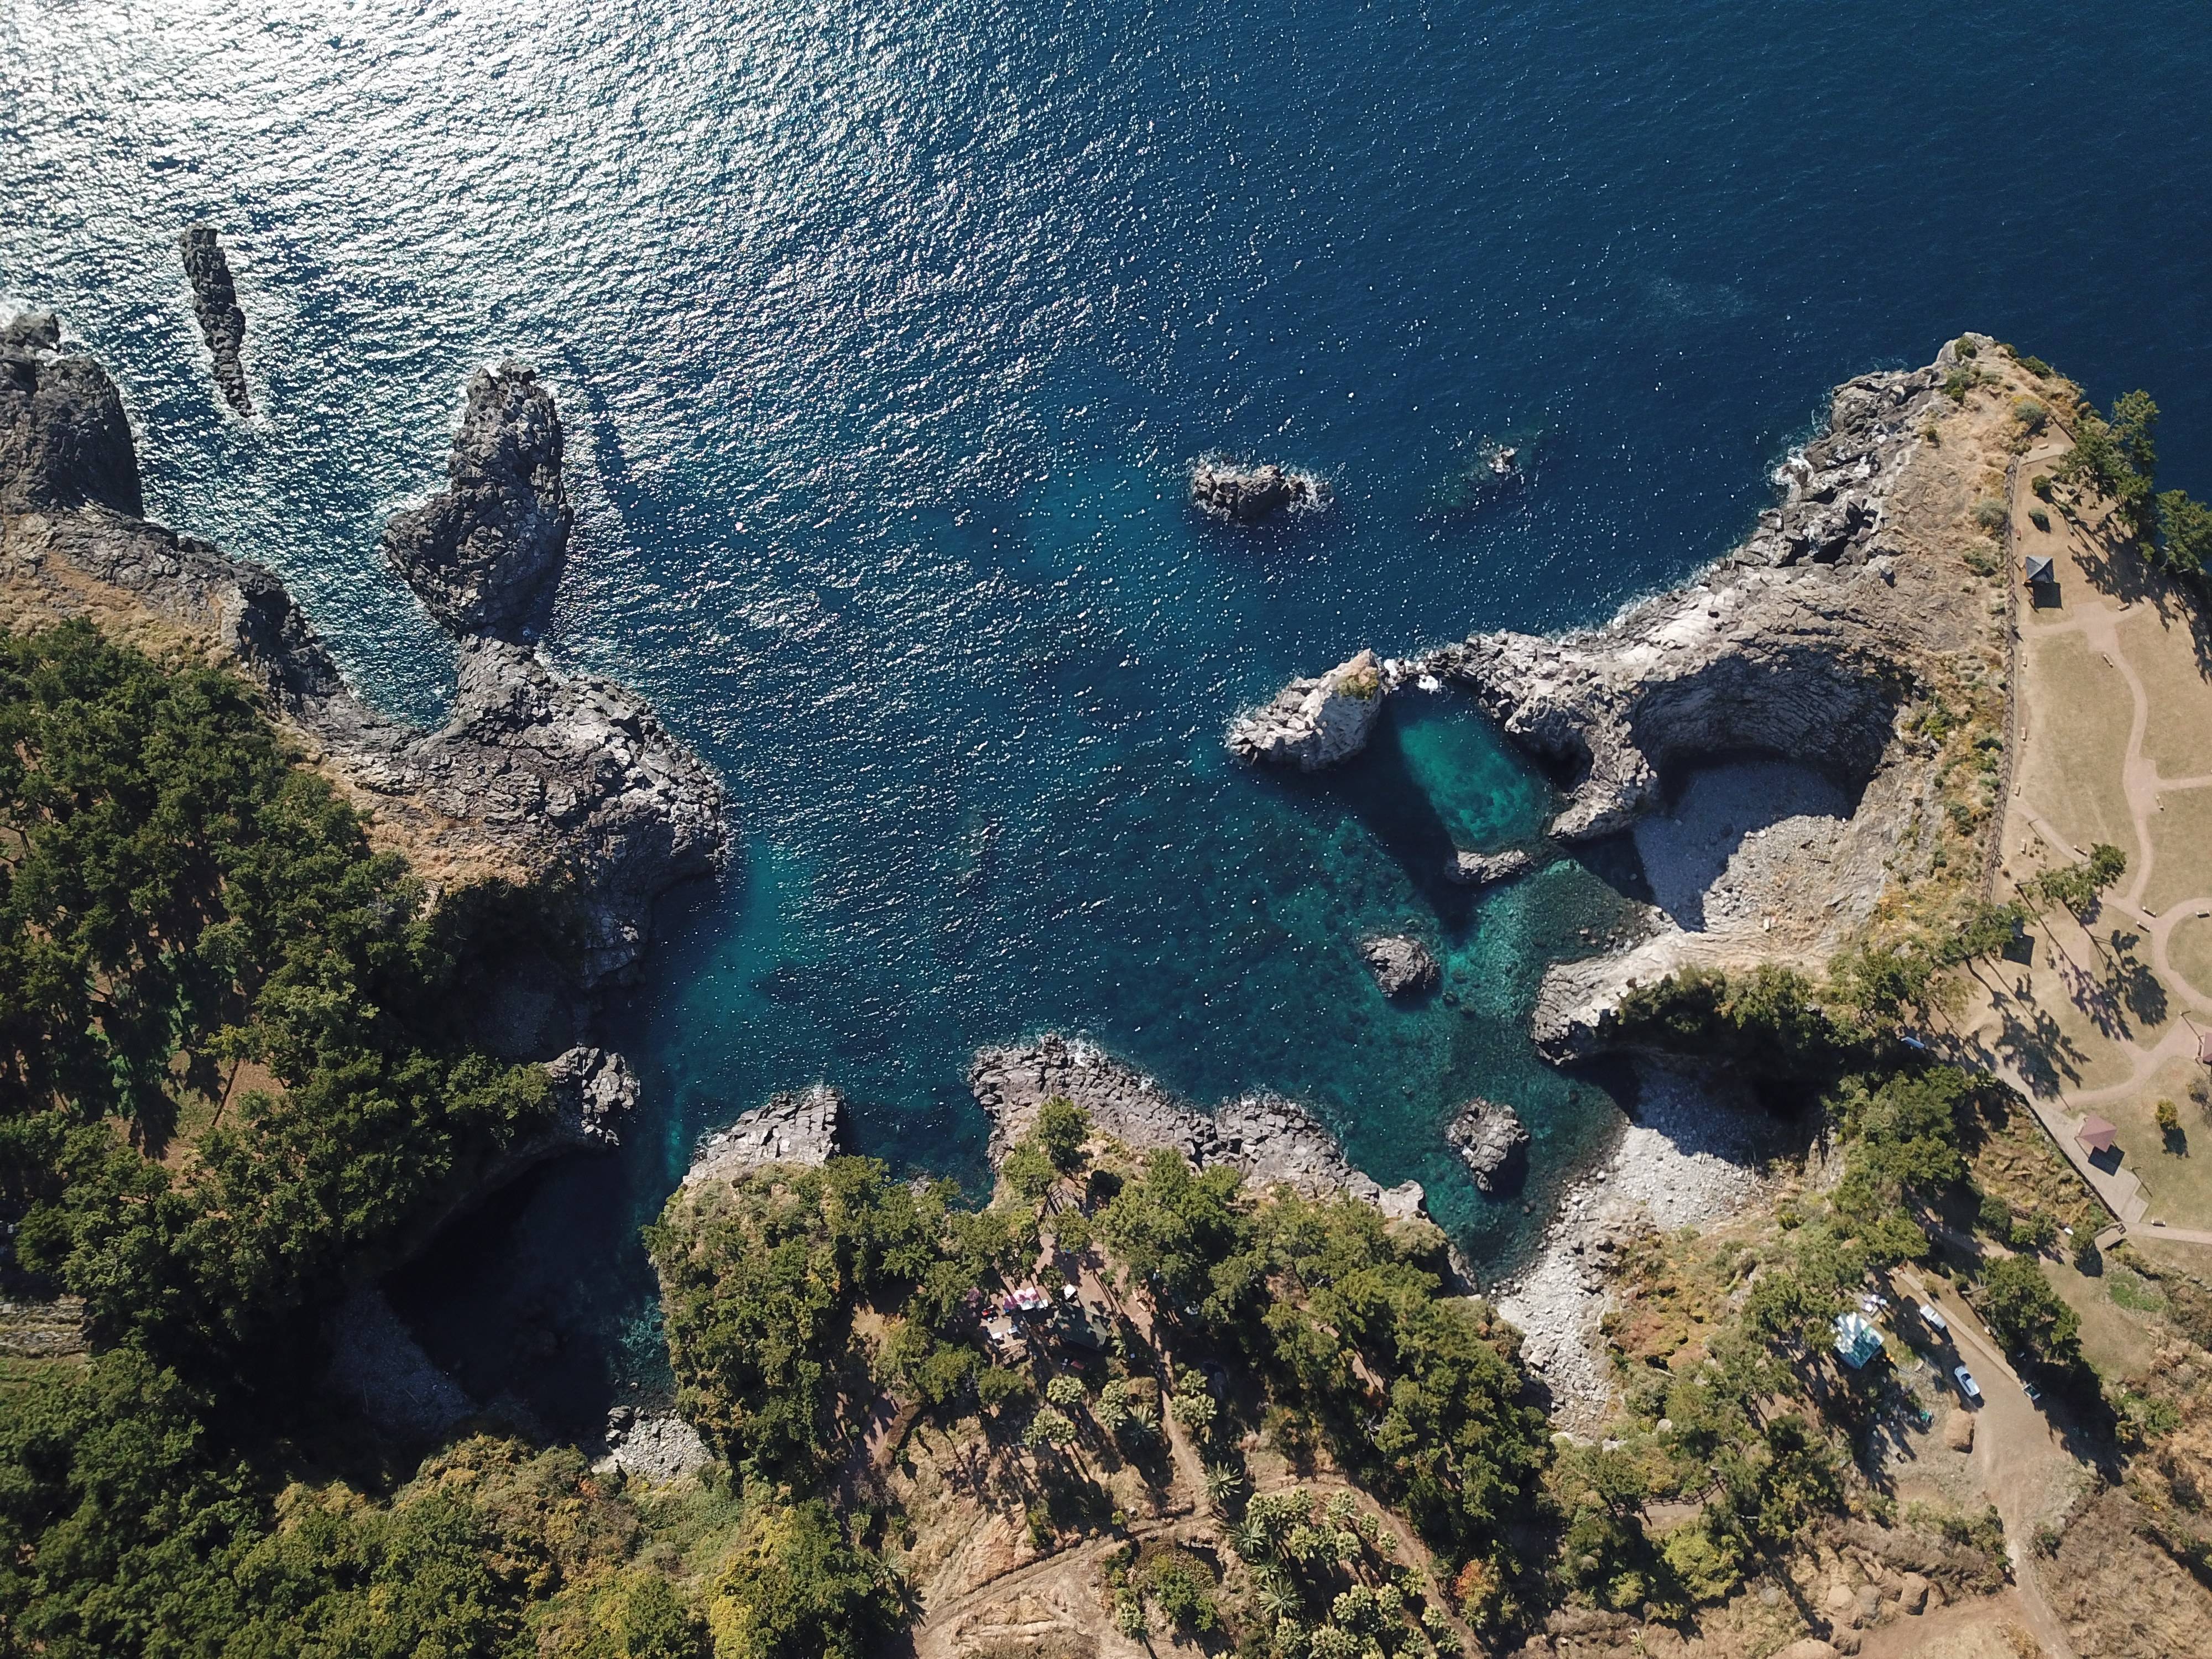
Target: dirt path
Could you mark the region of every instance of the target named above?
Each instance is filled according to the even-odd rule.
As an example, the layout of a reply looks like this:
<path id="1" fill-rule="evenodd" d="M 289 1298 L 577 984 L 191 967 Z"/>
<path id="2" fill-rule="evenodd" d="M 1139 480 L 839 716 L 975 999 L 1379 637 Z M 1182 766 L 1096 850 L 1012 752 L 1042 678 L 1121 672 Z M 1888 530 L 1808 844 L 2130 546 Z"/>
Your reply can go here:
<path id="1" fill-rule="evenodd" d="M 2032 1401 L 1998 1347 L 1956 1293 L 1947 1296 L 1909 1267 L 1898 1277 L 1918 1298 L 1938 1305 L 1949 1323 L 1954 1345 L 1982 1390 L 1972 1456 L 1976 1474 L 2004 1522 L 2007 1550 L 2024 1619 L 2048 1654 L 2070 1659 L 2073 1654 L 2063 1626 L 2045 1599 L 2037 1577 L 2033 1542 L 2037 1528 L 2051 1518 L 2052 1494 L 2071 1489 L 2079 1467 L 2056 1430 Z"/>

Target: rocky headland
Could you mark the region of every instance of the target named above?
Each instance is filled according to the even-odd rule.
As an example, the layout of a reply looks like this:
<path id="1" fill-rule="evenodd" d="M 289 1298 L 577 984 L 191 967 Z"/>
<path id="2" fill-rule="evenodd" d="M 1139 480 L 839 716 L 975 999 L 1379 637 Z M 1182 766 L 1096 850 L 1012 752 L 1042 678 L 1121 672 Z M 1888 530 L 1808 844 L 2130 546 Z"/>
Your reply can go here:
<path id="1" fill-rule="evenodd" d="M 735 1178 L 754 1169 L 777 1164 L 817 1167 L 841 1153 L 845 1148 L 845 1101 L 838 1090 L 818 1084 L 801 1091 L 776 1093 L 763 1105 L 747 1110 L 726 1128 L 702 1139 L 683 1182 L 686 1185 Z"/>
<path id="2" fill-rule="evenodd" d="M 213 227 L 200 224 L 189 227 L 179 238 L 183 265 L 191 289 L 194 311 L 211 357 L 212 374 L 217 386 L 232 408 L 240 414 L 251 414 L 252 406 L 241 359 L 246 320 L 238 301 L 228 258 Z"/>
<path id="3" fill-rule="evenodd" d="M 274 573 L 144 519 L 134 440 L 114 385 L 94 360 L 63 351 L 52 318 L 30 316 L 0 329 L 0 614 L 12 628 L 83 616 L 150 649 L 188 651 L 229 660 L 266 692 L 271 713 L 369 820 L 373 839 L 404 852 L 436 890 L 496 878 L 556 891 L 577 915 L 584 993 L 629 974 L 647 946 L 653 900 L 678 881 L 714 873 L 726 854 L 726 799 L 720 780 L 623 686 L 560 671 L 501 629 L 541 617 L 567 546 L 557 415 L 545 390 L 513 365 L 477 377 L 449 470 L 455 487 L 398 516 L 388 544 L 421 553 L 400 567 L 458 644 L 458 688 L 449 720 L 429 732 L 374 710 L 346 684 L 313 628 Z M 568 1045 L 579 1026 L 569 999 L 550 987 L 532 989 L 506 1049 L 548 1055 Z"/>
<path id="4" fill-rule="evenodd" d="M 1327 504 L 1327 489 L 1319 478 L 1271 463 L 1246 465 L 1222 457 L 1207 457 L 1193 465 L 1188 493 L 1193 506 L 1207 517 L 1225 524 L 1252 525 L 1293 513 L 1315 510 Z"/>
<path id="5" fill-rule="evenodd" d="M 1227 1165 L 1261 1188 L 1283 1184 L 1310 1198 L 1344 1194 L 1376 1207 L 1395 1220 L 1423 1217 L 1425 1194 L 1418 1182 L 1386 1188 L 1350 1163 L 1334 1136 L 1304 1108 L 1282 1097 L 1256 1094 L 1226 1102 L 1210 1113 L 1184 1101 L 1143 1073 L 1088 1043 L 1048 1034 L 1026 1044 L 980 1050 L 969 1074 L 969 1085 L 991 1121 L 990 1155 L 994 1167 L 1031 1127 L 1046 1100 L 1063 1097 L 1088 1110 L 1096 1132 L 1138 1151 L 1164 1148 L 1179 1152 L 1198 1169 Z"/>
<path id="6" fill-rule="evenodd" d="M 1691 903 L 1652 907 L 1632 950 L 1550 969 L 1532 1022 L 1540 1047 L 1559 1060 L 1585 1056 L 1607 1045 L 1611 1011 L 1626 988 L 1692 963 L 1722 966 L 1771 960 L 1815 965 L 1868 923 L 1893 881 L 1925 864 L 1926 825 L 1936 812 L 1934 747 L 1913 726 L 1930 695 L 1965 677 L 2002 683 L 2002 615 L 1959 558 L 1973 503 L 2010 459 L 1991 421 L 1962 414 L 1943 386 L 1975 353 L 1988 380 L 2004 359 L 1994 342 L 1970 335 L 1921 369 L 1863 374 L 1835 389 L 1822 430 L 1777 469 L 1778 498 L 1742 544 L 1678 588 L 1632 604 L 1601 626 L 1559 636 L 1486 632 L 1415 659 L 1375 664 L 1377 703 L 1411 684 L 1443 682 L 1468 690 L 1510 739 L 1553 773 L 1562 794 L 1549 836 L 1569 844 L 1635 830 L 1645 863 L 1670 859 L 1698 871 Z M 1380 710 L 1344 708 L 1346 665 L 1319 680 L 1300 680 L 1231 729 L 1237 752 L 1319 768 L 1357 752 Z M 1792 812 L 1773 805 L 1773 777 L 1748 765 L 1811 774 L 1837 805 Z M 1459 854 L 1455 871 L 1479 883 L 1528 867 L 1512 855 Z M 1747 798 L 1692 813 L 1674 804 L 1706 772 L 1705 794 Z"/>
<path id="7" fill-rule="evenodd" d="M 1306 772 L 1324 769 L 1364 750 L 1382 708 L 1386 690 L 1382 665 L 1371 650 L 1363 650 L 1320 677 L 1294 680 L 1267 704 L 1235 719 L 1227 735 L 1228 747 L 1243 760 L 1295 766 Z"/>

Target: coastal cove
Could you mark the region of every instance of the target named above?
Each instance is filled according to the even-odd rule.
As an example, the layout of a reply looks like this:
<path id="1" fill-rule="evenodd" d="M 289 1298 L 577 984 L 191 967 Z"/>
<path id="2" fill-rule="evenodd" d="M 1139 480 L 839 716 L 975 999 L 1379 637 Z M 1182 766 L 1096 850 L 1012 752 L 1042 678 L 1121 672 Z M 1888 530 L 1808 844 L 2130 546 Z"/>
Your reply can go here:
<path id="1" fill-rule="evenodd" d="M 549 638 L 556 661 L 628 684 L 727 782 L 737 848 L 726 884 L 672 896 L 643 985 L 606 1036 L 638 1069 L 644 1102 L 617 1158 L 563 1164 L 495 1199 L 397 1287 L 433 1347 L 480 1399 L 514 1391 L 550 1421 L 595 1425 L 613 1383 L 658 1376 L 652 1276 L 637 1242 L 704 1134 L 778 1091 L 824 1079 L 847 1094 L 857 1150 L 982 1185 L 986 1126 L 964 1080 L 975 1049 L 1052 1030 L 1083 1033 L 1198 1103 L 1267 1087 L 1308 1103 L 1379 1181 L 1418 1180 L 1473 1261 L 1492 1272 L 1523 1253 L 1558 1188 L 1619 1121 L 1609 1079 L 1553 1072 L 1525 1036 L 1542 969 L 1613 927 L 1632 878 L 1600 851 L 1478 896 L 1444 879 L 1449 853 L 1533 843 L 1557 802 L 1464 696 L 1395 697 L 1367 755 L 1313 779 L 1240 767 L 1220 741 L 1235 712 L 1363 646 L 1407 655 L 1485 629 L 1574 627 L 1679 580 L 1744 533 L 1835 382 L 1872 367 L 1920 363 L 1969 325 L 2046 354 L 2100 396 L 2154 381 L 2169 415 L 2166 475 L 2203 493 L 2212 471 L 2212 385 L 2193 228 L 2142 210 L 2203 176 L 2201 131 L 2114 130 L 2113 108 L 2172 124 L 2206 58 L 2201 9 L 2140 5 L 2094 32 L 2044 6 L 1989 26 L 1897 9 L 1706 25 L 1651 7 L 1446 16 L 1334 4 L 1297 11 L 1121 9 L 1023 24 L 991 8 L 676 10 L 659 24 L 586 5 L 560 30 L 454 13 L 229 33 L 210 21 L 43 10 L 0 27 L 30 210 L 0 228 L 0 298 L 53 309 L 123 384 L 155 516 L 279 570 L 365 696 L 433 724 L 453 696 L 453 651 L 378 555 L 378 526 L 437 485 L 459 385 L 508 351 L 535 364 L 567 419 L 576 545 Z M 1335 496 L 1327 514 L 1252 532 L 1203 523 L 1181 499 L 1188 460 L 1220 447 L 1316 470 Z M 176 261 L 179 228 L 220 223 L 245 312 L 251 419 L 215 394 Z M 1969 66 L 2027 61 L 2027 92 L 2074 136 L 2038 167 L 2033 213 L 1966 162 L 2021 106 Z M 1478 1195 L 1443 1135 L 1472 1094 L 1510 1101 L 1535 1131 L 1525 1190 Z M 1443 963 L 1436 997 L 1388 1004 L 1356 951 L 1376 929 L 1417 931 Z M 1470 497 L 1485 437 L 1522 438 L 1530 487 Z"/>

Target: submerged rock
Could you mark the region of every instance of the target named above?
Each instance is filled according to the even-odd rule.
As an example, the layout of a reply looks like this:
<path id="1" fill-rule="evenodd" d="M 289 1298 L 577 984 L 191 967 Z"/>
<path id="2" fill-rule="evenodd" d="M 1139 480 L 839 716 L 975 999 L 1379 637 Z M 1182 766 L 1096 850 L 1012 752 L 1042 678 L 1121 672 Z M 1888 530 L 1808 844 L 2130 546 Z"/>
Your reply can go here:
<path id="1" fill-rule="evenodd" d="M 191 288 L 195 313 L 212 360 L 212 374 L 216 385 L 234 410 L 242 414 L 252 412 L 241 359 L 246 319 L 237 301 L 234 281 L 227 257 L 213 227 L 202 224 L 191 226 L 179 238 L 184 267 Z"/>
<path id="2" fill-rule="evenodd" d="M 386 560 L 450 632 L 519 642 L 543 633 L 565 562 L 573 517 L 562 480 L 563 437 L 554 401 L 528 368 L 511 362 L 477 373 L 470 381 L 462 424 L 452 444 L 447 490 L 392 516 L 382 540 Z"/>
<path id="3" fill-rule="evenodd" d="M 845 1102 L 841 1091 L 819 1083 L 800 1091 L 775 1093 L 768 1102 L 741 1115 L 731 1126 L 703 1139 L 683 1182 L 685 1186 L 736 1178 L 754 1169 L 775 1164 L 818 1167 L 843 1151 Z"/>
<path id="4" fill-rule="evenodd" d="M 1386 689 L 1382 664 L 1371 650 L 1364 650 L 1317 678 L 1294 680 L 1265 706 L 1239 717 L 1231 726 L 1226 742 L 1233 753 L 1248 761 L 1296 765 L 1301 771 L 1317 771 L 1354 756 L 1364 749 L 1382 706 Z"/>
<path id="5" fill-rule="evenodd" d="M 1481 887 L 1517 877 L 1534 867 L 1534 857 L 1525 849 L 1515 848 L 1494 854 L 1457 851 L 1445 872 L 1449 879 L 1460 884 Z"/>
<path id="6" fill-rule="evenodd" d="M 1525 1172 L 1526 1153 L 1530 1139 L 1528 1129 L 1511 1107 L 1479 1097 L 1463 1105 L 1446 1129 L 1446 1137 L 1471 1171 L 1479 1189 L 1487 1194 L 1512 1188 Z"/>
<path id="7" fill-rule="evenodd" d="M 1410 935 L 1387 935 L 1368 938 L 1360 945 L 1361 954 L 1385 995 L 1393 998 L 1418 995 L 1435 989 L 1440 980 L 1440 969 L 1433 955 L 1422 941 Z"/>
<path id="8" fill-rule="evenodd" d="M 1283 514 L 1316 509 L 1326 503 L 1325 488 L 1318 478 L 1267 462 L 1248 467 L 1222 458 L 1206 458 L 1194 465 L 1190 480 L 1190 501 L 1206 515 L 1224 523 L 1255 524 Z"/>

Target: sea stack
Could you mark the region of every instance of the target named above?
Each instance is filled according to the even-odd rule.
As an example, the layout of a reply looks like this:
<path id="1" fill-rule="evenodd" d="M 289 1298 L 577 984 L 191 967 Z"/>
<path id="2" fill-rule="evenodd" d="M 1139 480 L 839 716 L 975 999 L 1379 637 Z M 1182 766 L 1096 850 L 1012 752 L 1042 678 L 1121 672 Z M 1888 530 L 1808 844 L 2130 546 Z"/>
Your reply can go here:
<path id="1" fill-rule="evenodd" d="M 1190 480 L 1190 500 L 1195 507 L 1208 517 L 1226 524 L 1253 525 L 1287 514 L 1314 509 L 1326 504 L 1326 491 L 1319 478 L 1270 463 L 1246 465 L 1221 457 L 1202 459 L 1194 465 Z"/>
<path id="2" fill-rule="evenodd" d="M 452 634 L 526 643 L 544 632 L 565 561 L 573 519 L 562 480 L 563 438 L 553 399 L 528 368 L 508 362 L 477 373 L 469 383 L 464 415 L 448 459 L 448 489 L 392 518 L 382 539 L 386 560 Z"/>
<path id="3" fill-rule="evenodd" d="M 1489 1195 L 1516 1185 L 1525 1170 L 1526 1152 L 1531 1136 L 1512 1107 L 1478 1097 L 1466 1103 L 1446 1129 L 1446 1138 L 1469 1169 L 1479 1189 Z"/>
<path id="4" fill-rule="evenodd" d="M 1440 966 L 1426 945 L 1410 934 L 1374 936 L 1362 942 L 1360 951 L 1384 995 L 1392 998 L 1419 996 L 1435 989 L 1440 980 Z"/>
<path id="5" fill-rule="evenodd" d="M 252 412 L 241 361 L 246 320 L 239 304 L 228 258 L 213 227 L 203 224 L 190 226 L 179 238 L 184 267 L 191 287 L 194 309 L 212 360 L 212 374 L 217 386 L 234 411 L 246 415 Z"/>
<path id="6" fill-rule="evenodd" d="M 1516 878 L 1534 867 L 1534 857 L 1526 849 L 1514 848 L 1492 854 L 1458 850 L 1444 872 L 1448 879 L 1458 884 L 1479 887 L 1486 886 Z"/>
<path id="7" fill-rule="evenodd" d="M 1382 666 L 1371 650 L 1364 650 L 1316 678 L 1293 680 L 1267 704 L 1235 720 L 1227 736 L 1228 747 L 1243 760 L 1293 765 L 1306 772 L 1320 770 L 1357 755 L 1366 746 L 1386 694 Z"/>

